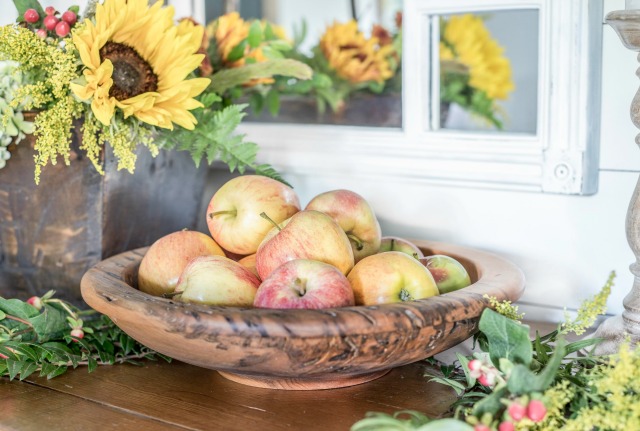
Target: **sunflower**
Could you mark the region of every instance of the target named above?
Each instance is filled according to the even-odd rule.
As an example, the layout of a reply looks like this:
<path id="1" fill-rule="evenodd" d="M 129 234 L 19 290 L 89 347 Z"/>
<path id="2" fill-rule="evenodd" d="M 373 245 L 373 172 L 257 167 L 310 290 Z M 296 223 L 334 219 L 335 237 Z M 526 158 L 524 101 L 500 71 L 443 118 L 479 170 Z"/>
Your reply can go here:
<path id="1" fill-rule="evenodd" d="M 195 99 L 211 82 L 205 78 L 186 79 L 188 75 L 200 65 L 204 56 L 196 53 L 200 47 L 204 28 L 186 20 L 174 26 L 173 19 L 174 11 L 172 7 L 162 7 L 162 2 L 156 2 L 150 7 L 147 0 L 113 0 L 96 6 L 95 23 L 89 20 L 73 34 L 73 41 L 79 53 L 84 69 L 82 82 L 72 84 L 71 89 L 80 100 L 91 101 L 91 109 L 98 120 L 105 125 L 109 125 L 117 109 L 121 110 L 125 118 L 132 116 L 145 123 L 172 130 L 174 123 L 191 130 L 197 122 L 189 110 L 203 106 Z"/>
<path id="2" fill-rule="evenodd" d="M 470 14 L 453 16 L 446 21 L 440 44 L 440 60 L 460 62 L 468 70 L 470 86 L 484 92 L 491 99 L 506 99 L 514 88 L 509 60 L 503 54 L 504 50 L 491 36 L 481 17 Z"/>
<path id="3" fill-rule="evenodd" d="M 358 30 L 356 21 L 352 20 L 346 24 L 335 23 L 326 30 L 320 41 L 320 49 L 328 61 L 330 66 L 341 77 L 353 83 L 359 83 L 369 81 L 381 83 L 392 77 L 394 73 L 388 58 L 393 54 L 393 47 L 389 45 L 382 45 L 376 36 L 366 39 L 363 33 Z"/>
<path id="4" fill-rule="evenodd" d="M 259 63 L 268 60 L 260 46 L 256 48 L 252 48 L 247 44 L 244 50 L 242 57 L 238 59 L 228 60 L 233 49 L 249 36 L 251 22 L 243 20 L 237 12 L 232 12 L 221 16 L 207 26 L 206 31 L 215 41 L 218 56 L 223 66 L 231 68 L 240 67 L 246 65 L 246 59 L 252 59 L 254 62 Z M 274 78 L 256 78 L 242 84 L 247 87 L 262 84 L 273 84 Z"/>

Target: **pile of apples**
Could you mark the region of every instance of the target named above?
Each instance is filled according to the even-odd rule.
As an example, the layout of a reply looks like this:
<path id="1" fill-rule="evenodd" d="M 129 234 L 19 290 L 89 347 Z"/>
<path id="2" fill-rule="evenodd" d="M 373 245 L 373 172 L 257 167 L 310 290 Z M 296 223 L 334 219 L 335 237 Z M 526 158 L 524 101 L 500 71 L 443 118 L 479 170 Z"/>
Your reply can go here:
<path id="1" fill-rule="evenodd" d="M 469 275 L 463 266 L 450 256 L 438 255 L 425 257 L 420 249 L 409 241 L 398 237 L 382 237 L 381 228 L 372 208 L 363 197 L 349 190 L 334 190 L 315 196 L 302 211 L 297 195 L 289 186 L 264 176 L 246 175 L 229 180 L 214 194 L 207 208 L 207 223 L 211 236 L 195 231 L 184 230 L 166 235 L 151 245 L 141 262 L 138 275 L 138 287 L 142 291 L 155 296 L 173 297 L 179 301 L 225 306 L 290 309 L 295 308 L 313 309 L 391 303 L 425 298 L 463 288 L 470 284 Z"/>

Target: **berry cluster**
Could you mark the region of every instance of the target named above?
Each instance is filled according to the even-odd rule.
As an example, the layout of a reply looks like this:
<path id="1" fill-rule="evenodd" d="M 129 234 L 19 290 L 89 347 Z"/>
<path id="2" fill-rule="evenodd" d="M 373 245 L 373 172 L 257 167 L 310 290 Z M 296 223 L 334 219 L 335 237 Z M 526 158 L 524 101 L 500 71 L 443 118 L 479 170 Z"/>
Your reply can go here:
<path id="1" fill-rule="evenodd" d="M 75 343 L 80 339 L 84 338 L 85 334 L 83 328 L 83 324 L 82 320 L 78 318 L 74 313 L 65 306 L 62 307 L 71 315 L 67 319 L 71 328 L 70 335 Z M 48 300 L 45 294 L 45 298 L 41 298 L 37 296 L 32 296 L 25 302 L 39 310 L 43 309 L 44 302 L 54 302 L 61 303 L 61 301 L 56 299 Z M 0 354 L 0 358 L 5 358 L 4 355 Z"/>
<path id="2" fill-rule="evenodd" d="M 37 10 L 32 8 L 25 11 L 23 18 L 26 23 L 35 31 L 37 35 L 43 39 L 54 33 L 61 38 L 68 36 L 72 28 L 76 23 L 78 19 L 77 12 L 78 7 L 72 7 L 60 15 L 60 13 L 54 7 L 50 6 L 45 8 L 46 16 L 41 17 Z"/>
<path id="3" fill-rule="evenodd" d="M 514 431 L 517 424 L 525 418 L 535 423 L 539 423 L 546 417 L 547 411 L 544 403 L 539 398 L 540 394 L 531 394 L 531 397 L 524 396 L 515 400 L 502 400 L 507 406 L 501 422 L 497 425 L 497 431 Z M 493 388 L 500 381 L 504 382 L 501 372 L 491 364 L 478 359 L 474 359 L 468 362 L 469 374 L 470 376 L 477 379 L 479 383 L 486 387 Z M 491 431 L 495 429 L 491 425 L 496 426 L 490 414 L 480 420 L 477 417 L 467 421 L 474 425 L 474 431 Z"/>

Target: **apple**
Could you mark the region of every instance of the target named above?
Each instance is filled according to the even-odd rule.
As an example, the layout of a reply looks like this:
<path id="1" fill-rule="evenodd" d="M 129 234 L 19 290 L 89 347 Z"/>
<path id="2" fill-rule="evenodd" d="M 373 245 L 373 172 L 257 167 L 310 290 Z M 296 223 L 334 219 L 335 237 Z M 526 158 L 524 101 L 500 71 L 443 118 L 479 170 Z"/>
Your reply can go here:
<path id="1" fill-rule="evenodd" d="M 420 259 L 420 261 L 431 273 L 437 285 L 440 294 L 451 292 L 469 286 L 471 283 L 469 275 L 464 267 L 460 262 L 453 258 L 445 255 L 432 255 Z"/>
<path id="2" fill-rule="evenodd" d="M 279 266 L 291 260 L 298 259 L 305 259 L 316 260 L 333 265 L 346 275 L 354 266 L 354 257 L 350 242 L 346 235 L 334 219 L 323 213 L 312 210 L 303 210 L 278 225 L 274 222 L 274 226 L 268 233 L 259 247 L 256 254 L 256 270 L 263 281 Z M 264 218 L 268 219 L 270 215 L 264 214 Z"/>
<path id="3" fill-rule="evenodd" d="M 256 255 L 255 253 L 244 257 L 237 261 L 238 263 L 242 265 L 248 269 L 255 275 L 259 277 L 258 273 L 256 269 Z"/>
<path id="4" fill-rule="evenodd" d="M 417 260 L 405 253 L 394 251 L 389 251 L 368 256 L 356 264 L 347 277 L 353 289 L 357 305 L 372 305 L 408 301 L 430 297 L 440 294 L 435 281 L 427 268 Z"/>
<path id="5" fill-rule="evenodd" d="M 185 268 L 175 289 L 176 299 L 185 302 L 222 306 L 251 307 L 253 303 L 260 281 L 253 273 L 240 264 L 224 256 L 203 256 L 193 259 Z"/>
<path id="6" fill-rule="evenodd" d="M 350 239 L 356 263 L 365 257 L 378 252 L 381 240 L 381 228 L 372 208 L 362 196 L 352 191 L 340 189 L 326 192 L 316 196 L 309 202 L 305 209 L 320 211 L 334 218 Z"/>
<path id="7" fill-rule="evenodd" d="M 295 192 L 288 186 L 280 182 L 264 176 L 256 175 L 243 175 L 230 180 L 217 190 L 211 199 L 206 212 L 206 218 L 209 230 L 214 240 L 226 251 L 239 255 L 247 255 L 255 253 L 261 242 L 267 233 L 273 226 L 259 215 L 265 211 L 276 223 L 280 223 L 300 210 L 299 200 Z"/>
<path id="8" fill-rule="evenodd" d="M 403 238 L 391 236 L 382 237 L 379 252 L 396 251 L 402 252 L 407 254 L 417 259 L 424 257 L 423 253 L 416 245 L 409 241 Z"/>
<path id="9" fill-rule="evenodd" d="M 149 248 L 141 262 L 138 273 L 138 289 L 149 294 L 159 296 L 173 291 L 183 270 L 192 259 L 199 256 L 210 255 L 224 256 L 224 251 L 211 237 L 203 233 L 195 231 L 184 230 L 169 234 L 155 241 Z"/>
<path id="10" fill-rule="evenodd" d="M 350 306 L 354 306 L 354 294 L 350 284 L 344 274 L 334 266 L 323 262 L 305 259 L 296 259 L 287 262 L 275 269 L 260 285 L 256 294 L 253 305 L 257 308 L 297 309 L 315 309 Z"/>

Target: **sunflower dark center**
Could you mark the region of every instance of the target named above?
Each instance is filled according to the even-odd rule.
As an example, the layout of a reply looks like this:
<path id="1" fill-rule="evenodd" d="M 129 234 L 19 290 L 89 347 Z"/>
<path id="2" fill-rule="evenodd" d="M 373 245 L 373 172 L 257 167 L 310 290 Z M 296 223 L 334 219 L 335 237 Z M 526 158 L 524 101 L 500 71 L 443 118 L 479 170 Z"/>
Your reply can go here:
<path id="1" fill-rule="evenodd" d="M 100 56 L 102 61 L 109 59 L 113 65 L 113 75 L 112 73 L 113 84 L 109 92 L 110 96 L 118 100 L 123 100 L 134 97 L 145 92 L 153 92 L 157 90 L 158 77 L 154 72 L 151 66 L 132 48 L 124 44 L 112 42 L 109 42 L 100 49 Z"/>

